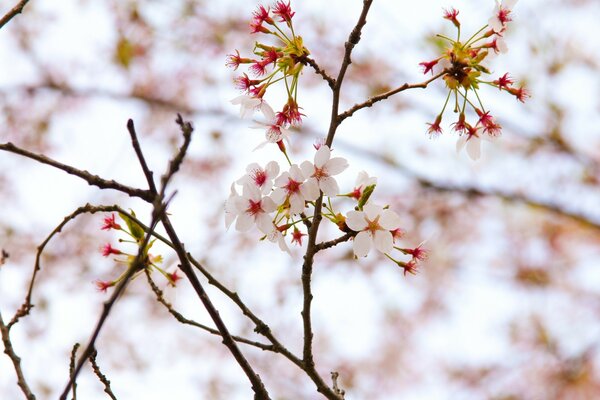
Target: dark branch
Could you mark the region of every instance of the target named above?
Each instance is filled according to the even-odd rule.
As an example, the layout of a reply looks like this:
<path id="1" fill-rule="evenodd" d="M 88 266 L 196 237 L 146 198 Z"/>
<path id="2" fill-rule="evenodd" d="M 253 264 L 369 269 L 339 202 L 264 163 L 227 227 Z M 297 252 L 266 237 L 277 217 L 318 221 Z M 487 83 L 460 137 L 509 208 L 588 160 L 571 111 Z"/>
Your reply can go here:
<path id="1" fill-rule="evenodd" d="M 4 353 L 9 357 L 13 364 L 13 366 L 17 376 L 17 383 L 27 400 L 35 400 L 36 398 L 29 387 L 24 377 L 23 371 L 21 365 L 21 360 L 14 351 L 10 337 L 10 326 L 5 325 L 0 312 L 0 331 L 4 348 Z"/>
<path id="2" fill-rule="evenodd" d="M 157 192 L 153 177 L 153 172 L 149 169 L 142 151 L 138 139 L 133 120 L 129 119 L 127 123 L 127 128 L 131 138 L 132 146 L 133 147 L 143 172 L 146 178 L 148 185 L 149 189 L 153 192 Z"/>
<path id="3" fill-rule="evenodd" d="M 99 379 L 104 386 L 104 392 L 113 400 L 118 400 L 114 394 L 110 385 L 110 381 L 106 377 L 101 371 L 96 361 L 97 353 L 96 351 L 93 351 L 89 358 L 93 370 L 95 374 Z"/>
<path id="4" fill-rule="evenodd" d="M 13 18 L 19 14 L 22 13 L 23 9 L 28 2 L 30 0 L 22 0 L 18 3 L 0 19 L 0 29 L 5 25 Z"/>
<path id="5" fill-rule="evenodd" d="M 306 56 L 304 56 L 300 58 L 301 62 L 312 67 L 318 75 L 319 75 L 328 83 L 329 87 L 333 90 L 335 86 L 336 82 L 336 80 L 330 76 L 322 69 L 320 67 L 316 62 L 315 60 Z"/>
<path id="6" fill-rule="evenodd" d="M 356 232 L 349 232 L 340 237 L 336 239 L 325 242 L 320 243 L 315 246 L 317 252 L 329 248 L 333 247 L 340 243 L 348 241 L 348 240 L 356 235 Z"/>
<path id="7" fill-rule="evenodd" d="M 0 150 L 11 152 L 37 161 L 41 163 L 46 164 L 61 170 L 69 174 L 74 175 L 84 180 L 90 185 L 96 186 L 102 189 L 113 189 L 127 194 L 132 197 L 137 197 L 149 202 L 153 202 L 153 194 L 149 191 L 130 187 L 119 183 L 113 180 L 107 180 L 92 174 L 87 171 L 83 171 L 68 165 L 58 162 L 43 155 L 30 152 L 20 148 L 9 142 L 9 143 L 0 144 Z"/>
<path id="8" fill-rule="evenodd" d="M 69 370 L 69 375 L 70 377 L 74 376 L 76 357 L 77 350 L 79 349 L 80 345 L 79 343 L 76 343 L 73 347 L 71 352 Z M 76 392 L 76 388 L 77 386 L 75 381 L 72 386 L 72 400 L 76 400 L 77 399 Z"/>
<path id="9" fill-rule="evenodd" d="M 214 335 L 221 336 L 218 330 L 199 323 L 193 320 L 190 320 L 174 309 L 172 305 L 165 299 L 162 291 L 158 287 L 152 279 L 148 271 L 146 269 L 146 276 L 149 284 L 157 299 L 178 322 L 196 327 L 201 329 Z M 238 336 L 232 336 L 235 341 L 256 347 L 262 350 L 273 351 L 273 346 L 254 341 Z"/>
<path id="10" fill-rule="evenodd" d="M 396 94 L 409 89 L 420 88 L 425 88 L 432 82 L 445 74 L 445 71 L 443 71 L 429 79 L 423 82 L 415 84 L 410 84 L 406 83 L 402 85 L 397 88 L 381 94 L 372 97 L 362 103 L 356 104 L 352 107 L 338 116 L 338 122 L 340 123 L 344 120 L 352 115 L 357 111 L 364 108 L 369 107 L 378 102 L 386 99 Z"/>

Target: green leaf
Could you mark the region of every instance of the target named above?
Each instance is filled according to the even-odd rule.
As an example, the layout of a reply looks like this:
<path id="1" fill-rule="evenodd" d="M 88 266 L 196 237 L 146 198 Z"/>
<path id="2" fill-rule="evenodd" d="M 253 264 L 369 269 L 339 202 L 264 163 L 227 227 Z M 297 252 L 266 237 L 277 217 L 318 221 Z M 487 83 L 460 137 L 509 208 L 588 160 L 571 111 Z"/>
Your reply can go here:
<path id="1" fill-rule="evenodd" d="M 130 234 L 137 240 L 143 240 L 144 236 L 145 233 L 143 228 L 137 223 L 131 219 L 128 215 L 121 213 L 119 213 L 120 216 L 126 224 L 129 229 Z M 133 217 L 136 217 L 134 210 L 130 210 Z"/>
<path id="2" fill-rule="evenodd" d="M 373 192 L 376 186 L 375 184 L 368 186 L 364 189 L 360 199 L 359 198 L 358 206 L 358 210 L 362 210 L 364 205 L 366 204 Z"/>

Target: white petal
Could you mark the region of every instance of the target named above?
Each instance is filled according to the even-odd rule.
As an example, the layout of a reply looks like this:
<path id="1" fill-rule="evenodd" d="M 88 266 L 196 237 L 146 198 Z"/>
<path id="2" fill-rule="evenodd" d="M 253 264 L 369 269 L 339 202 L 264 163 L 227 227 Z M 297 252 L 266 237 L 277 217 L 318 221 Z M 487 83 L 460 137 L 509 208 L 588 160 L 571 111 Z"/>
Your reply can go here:
<path id="1" fill-rule="evenodd" d="M 283 187 L 284 186 L 288 183 L 290 176 L 291 175 L 287 172 L 283 172 L 279 177 L 275 179 L 275 186 L 279 187 Z"/>
<path id="2" fill-rule="evenodd" d="M 272 108 L 267 102 L 263 100 L 259 103 L 260 105 L 260 110 L 267 120 L 268 121 L 273 121 L 275 118 L 275 113 Z"/>
<path id="3" fill-rule="evenodd" d="M 354 240 L 353 246 L 354 252 L 357 257 L 362 257 L 366 256 L 369 252 L 372 246 L 372 239 L 369 233 L 364 231 L 358 233 Z"/>
<path id="4" fill-rule="evenodd" d="M 318 185 L 315 179 L 310 179 L 303 183 L 300 187 L 300 192 L 306 201 L 314 201 L 318 198 L 320 193 Z"/>
<path id="5" fill-rule="evenodd" d="M 294 194 L 290 196 L 290 213 L 293 214 L 298 214 L 302 212 L 304 210 L 305 206 L 305 202 L 302 196 L 301 196 L 297 194 Z"/>
<path id="6" fill-rule="evenodd" d="M 463 149 L 465 145 L 467 140 L 467 136 L 465 135 L 461 135 L 456 144 L 456 152 L 458 153 Z"/>
<path id="7" fill-rule="evenodd" d="M 471 159 L 475 161 L 479 159 L 481 155 L 481 140 L 478 138 L 473 136 L 467 142 L 466 148 L 467 152 L 467 153 Z"/>
<path id="8" fill-rule="evenodd" d="M 281 204 L 283 203 L 286 196 L 287 195 L 285 190 L 281 188 L 276 188 L 271 194 L 270 196 L 273 201 L 277 204 Z"/>
<path id="9" fill-rule="evenodd" d="M 311 162 L 307 161 L 303 161 L 301 165 L 300 166 L 302 172 L 305 177 L 307 178 L 311 177 L 314 173 L 315 172 L 315 168 L 313 164 Z"/>
<path id="10" fill-rule="evenodd" d="M 254 185 L 250 184 L 246 184 L 243 186 L 242 197 L 245 199 L 249 199 L 254 201 L 255 202 L 260 200 L 262 196 L 260 191 L 259 188 Z"/>
<path id="11" fill-rule="evenodd" d="M 388 231 L 377 230 L 374 234 L 373 242 L 376 249 L 383 253 L 390 253 L 393 249 L 393 238 L 391 233 Z"/>
<path id="12" fill-rule="evenodd" d="M 265 171 L 267 174 L 268 179 L 272 179 L 279 174 L 280 169 L 279 164 L 275 161 L 271 161 L 265 166 Z"/>
<path id="13" fill-rule="evenodd" d="M 367 228 L 368 224 L 365 218 L 364 212 L 360 211 L 352 210 L 347 213 L 346 220 L 346 224 L 351 230 L 359 232 Z"/>
<path id="14" fill-rule="evenodd" d="M 289 174 L 293 180 L 298 182 L 302 182 L 306 179 L 300 168 L 295 164 L 290 167 Z"/>
<path id="15" fill-rule="evenodd" d="M 322 168 L 327 162 L 330 158 L 330 150 L 328 146 L 324 145 L 317 150 L 317 151 L 314 158 L 314 163 L 317 168 Z"/>
<path id="16" fill-rule="evenodd" d="M 367 218 L 371 221 L 375 220 L 376 217 L 382 214 L 384 208 L 380 206 L 372 203 L 368 203 L 363 207 L 363 211 L 364 211 Z"/>
<path id="17" fill-rule="evenodd" d="M 397 213 L 391 210 L 387 209 L 388 210 L 383 210 L 379 223 L 382 228 L 386 230 L 393 230 L 398 228 L 401 224 L 401 220 Z"/>
<path id="18" fill-rule="evenodd" d="M 261 206 L 265 213 L 269 213 L 272 212 L 277 209 L 277 206 L 273 200 L 269 197 L 264 197 L 261 201 Z"/>
<path id="19" fill-rule="evenodd" d="M 494 31 L 495 32 L 501 32 L 503 28 L 502 22 L 495 16 L 493 17 L 492 17 L 488 20 L 488 24 Z"/>
<path id="20" fill-rule="evenodd" d="M 503 8 L 511 10 L 515 6 L 518 1 L 519 0 L 505 0 L 503 3 Z"/>
<path id="21" fill-rule="evenodd" d="M 348 163 L 346 159 L 339 157 L 335 157 L 326 162 L 325 166 L 325 170 L 327 171 L 329 175 L 336 175 L 340 173 L 345 170 L 348 166 Z"/>
<path id="22" fill-rule="evenodd" d="M 265 234 L 267 234 L 273 230 L 274 228 L 272 220 L 270 216 L 266 214 L 262 213 L 255 216 L 255 221 L 257 226 L 259 230 Z"/>
<path id="23" fill-rule="evenodd" d="M 254 220 L 250 214 L 247 213 L 243 213 L 238 216 L 236 223 L 235 229 L 242 232 L 248 231 L 253 225 L 254 224 Z"/>
<path id="24" fill-rule="evenodd" d="M 333 197 L 339 194 L 339 187 L 335 179 L 331 177 L 323 177 L 319 182 L 319 187 L 321 190 L 326 196 Z"/>

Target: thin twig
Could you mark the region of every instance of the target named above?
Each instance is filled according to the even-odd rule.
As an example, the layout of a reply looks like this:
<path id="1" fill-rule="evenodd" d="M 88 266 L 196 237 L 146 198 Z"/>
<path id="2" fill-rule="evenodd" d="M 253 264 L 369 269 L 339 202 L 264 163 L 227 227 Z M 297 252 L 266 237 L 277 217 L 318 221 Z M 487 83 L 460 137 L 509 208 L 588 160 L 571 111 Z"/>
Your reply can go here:
<path id="1" fill-rule="evenodd" d="M 18 147 L 9 142 L 0 144 L 0 150 L 6 151 L 26 157 L 51 166 L 61 170 L 69 174 L 74 175 L 84 180 L 90 185 L 96 186 L 102 189 L 113 189 L 127 194 L 132 197 L 137 197 L 149 202 L 153 202 L 153 196 L 151 191 L 134 188 L 120 183 L 113 180 L 107 180 L 92 174 L 87 171 L 81 170 L 54 160 L 43 155 L 34 153 Z"/>
<path id="2" fill-rule="evenodd" d="M 75 366 L 76 355 L 78 348 L 79 350 L 80 344 L 76 342 L 72 349 L 70 359 L 69 371 L 69 375 L 71 378 L 74 374 Z M 76 392 L 76 388 L 77 386 L 75 381 L 72 386 L 72 400 L 76 400 L 77 399 Z"/>
<path id="3" fill-rule="evenodd" d="M 89 357 L 95 349 L 95 343 L 105 322 L 117 300 L 124 291 L 129 282 L 134 275 L 136 273 L 144 268 L 147 262 L 147 257 L 145 250 L 152 235 L 148 232 L 145 236 L 143 241 L 138 248 L 138 253 L 114 291 L 110 298 L 103 306 L 102 312 L 91 337 L 87 345 L 78 361 L 74 372 L 61 395 L 59 400 L 66 400 L 66 398 L 71 386 L 75 383 L 77 377 L 84 363 Z M 152 221 L 150 225 L 150 231 L 154 230 L 155 227 L 161 217 L 166 211 L 168 202 L 162 203 L 162 196 L 158 196 L 155 201 L 152 216 Z"/>
<path id="4" fill-rule="evenodd" d="M 193 320 L 187 318 L 173 308 L 173 307 L 164 297 L 162 290 L 160 290 L 151 277 L 148 270 L 145 270 L 146 276 L 149 284 L 157 299 L 177 321 L 183 324 L 194 326 L 214 335 L 221 336 L 218 330 L 199 323 Z M 232 335 L 232 337 L 235 341 L 253 346 L 266 351 L 273 351 L 273 346 L 250 340 L 250 339 Z"/>
<path id="5" fill-rule="evenodd" d="M 329 87 L 333 90 L 335 86 L 336 82 L 336 80 L 325 72 L 316 62 L 315 60 L 307 56 L 304 56 L 300 58 L 301 62 L 311 66 L 315 71 L 318 75 L 319 75 L 328 83 Z"/>
<path id="6" fill-rule="evenodd" d="M 443 71 L 423 82 L 414 84 L 403 83 L 404 84 L 394 89 L 379 95 L 374 96 L 363 102 L 355 105 L 346 111 L 342 113 L 338 116 L 338 122 L 340 123 L 344 120 L 352 115 L 357 111 L 364 108 L 369 107 L 378 102 L 386 99 L 396 94 L 409 89 L 420 88 L 425 88 L 432 82 L 445 74 L 447 72 Z"/>
<path id="7" fill-rule="evenodd" d="M 315 245 L 316 250 L 317 252 L 329 248 L 336 246 L 336 245 L 347 241 L 356 235 L 356 232 L 349 232 L 336 239 L 325 242 L 321 242 L 321 243 Z"/>
<path id="8" fill-rule="evenodd" d="M 13 18 L 17 15 L 21 13 L 22 13 L 23 9 L 28 2 L 30 0 L 22 0 L 18 3 L 10 10 L 0 19 L 0 29 L 5 25 Z"/>
<path id="9" fill-rule="evenodd" d="M 14 351 L 10 337 L 10 329 L 4 322 L 0 312 L 0 331 L 4 348 L 4 353 L 9 357 L 13 364 L 13 366 L 17 376 L 17 383 L 27 400 L 35 400 L 36 398 L 32 392 L 24 376 L 23 371 L 21 365 L 21 360 Z"/>
<path id="10" fill-rule="evenodd" d="M 114 394 L 110 385 L 110 381 L 107 378 L 101 371 L 97 363 L 96 359 L 97 355 L 97 351 L 94 350 L 88 359 L 92 366 L 93 371 L 98 378 L 104 386 L 104 392 L 113 400 L 118 400 Z"/>
<path id="11" fill-rule="evenodd" d="M 248 378 L 254 391 L 256 400 L 269 400 L 270 397 L 261 379 L 241 352 L 228 330 L 218 311 L 210 299 L 194 272 L 192 265 L 188 259 L 184 244 L 180 240 L 168 217 L 165 213 L 160 219 L 173 245 L 173 248 L 177 255 L 181 263 L 180 268 L 189 280 L 196 293 L 215 324 L 223 340 L 223 344 L 227 347 Z M 192 125 L 182 119 L 181 115 L 178 114 L 176 121 L 182 132 L 184 141 L 179 150 L 169 163 L 168 171 L 161 177 L 161 192 L 158 196 L 158 198 L 162 197 L 170 180 L 179 169 L 183 161 L 190 143 L 193 130 Z M 156 192 L 151 192 L 157 197 Z"/>
<path id="12" fill-rule="evenodd" d="M 15 314 L 8 325 L 9 329 L 20 320 L 19 319 L 29 314 L 32 307 L 33 309 L 32 297 L 37 275 L 41 268 L 41 256 L 47 245 L 53 237 L 61 232 L 65 225 L 80 215 L 85 214 L 93 214 L 99 212 L 118 212 L 126 215 L 132 220 L 142 227 L 146 233 L 150 231 L 148 227 L 128 212 L 116 205 L 110 206 L 95 206 L 88 204 L 78 208 L 75 211 L 63 218 L 63 221 L 57 226 L 53 230 L 38 247 L 36 253 L 35 262 L 27 293 L 23 304 Z M 170 242 L 160 235 L 152 231 L 151 234 L 170 246 Z"/>
<path id="13" fill-rule="evenodd" d="M 132 146 L 133 147 L 143 172 L 146 178 L 149 188 L 153 192 L 157 192 L 153 177 L 153 172 L 149 169 L 142 151 L 138 139 L 133 120 L 129 119 L 127 123 L 127 128 L 131 138 Z"/>

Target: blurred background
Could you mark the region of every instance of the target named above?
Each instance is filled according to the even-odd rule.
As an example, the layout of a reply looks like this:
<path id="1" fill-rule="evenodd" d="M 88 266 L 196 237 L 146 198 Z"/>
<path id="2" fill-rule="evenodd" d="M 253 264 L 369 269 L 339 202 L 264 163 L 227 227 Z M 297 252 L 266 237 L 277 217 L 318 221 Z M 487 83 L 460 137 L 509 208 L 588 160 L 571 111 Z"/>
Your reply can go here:
<path id="1" fill-rule="evenodd" d="M 482 99 L 504 129 L 501 139 L 483 145 L 483 157 L 478 163 L 455 151 L 456 136 L 448 127 L 454 119 L 448 112 L 441 138 L 430 140 L 425 131 L 443 106 L 446 92 L 442 82 L 404 93 L 357 113 L 340 127 L 333 148 L 351 164 L 338 181 L 344 193 L 351 190 L 359 170 L 379 178 L 374 200 L 395 210 L 402 217 L 406 248 L 425 241 L 429 256 L 413 277 L 373 251 L 366 259 L 354 260 L 350 242 L 318 254 L 313 280 L 316 364 L 323 377 L 336 370 L 349 399 L 590 399 L 600 397 L 600 102 L 600 3 L 594 0 L 533 0 L 517 3 L 505 38 L 510 51 L 489 63 L 494 78 L 508 72 L 533 94 L 523 105 L 504 92 L 482 88 Z M 253 232 L 225 231 L 222 211 L 232 181 L 243 175 L 248 162 L 284 161 L 275 146 L 252 151 L 264 138 L 228 101 L 239 94 L 232 82 L 237 73 L 224 66 L 227 53 L 250 54 L 256 39 L 247 26 L 258 1 L 36 0 L 0 31 L 0 142 L 8 142 L 124 184 L 146 187 L 126 131 L 126 119 L 133 118 L 151 168 L 160 176 L 181 140 L 175 113 L 191 120 L 196 130 L 190 153 L 173 185 L 172 220 L 189 250 L 218 278 L 236 291 L 293 351 L 300 351 L 302 338 L 300 273 L 303 249 L 294 247 L 291 258 Z M 156 300 L 143 277 L 139 277 L 119 301 L 97 344 L 98 361 L 119 399 L 248 399 L 252 394 L 246 378 L 218 338 L 177 322 Z M 69 355 L 75 342 L 86 343 L 108 295 L 97 291 L 93 281 L 115 279 L 122 267 L 101 255 L 100 247 L 120 236 L 101 230 L 103 214 L 80 216 L 51 241 L 44 254 L 32 313 L 12 329 L 13 344 L 32 388 L 40 398 L 57 398 L 68 378 Z M 0 247 L 10 255 L 0 267 L 0 310 L 6 321 L 24 301 L 38 246 L 66 215 L 85 203 L 130 207 L 146 222 L 150 208 L 115 191 L 100 191 L 71 176 L 9 153 L 0 153 Z M 407 82 L 416 83 L 425 79 L 418 64 L 438 57 L 437 32 L 454 37 L 454 26 L 442 18 L 443 8 L 457 7 L 464 35 L 476 32 L 491 17 L 494 1 L 435 1 L 403 2 L 376 0 L 373 5 L 342 90 L 342 109 Z M 295 29 L 318 64 L 336 76 L 346 39 L 361 12 L 361 0 L 293 1 Z M 324 81 L 307 67 L 302 77 L 298 101 L 306 117 L 302 128 L 293 132 L 289 155 L 298 162 L 313 158 L 312 144 L 327 133 L 331 95 Z M 319 399 L 313 385 L 288 360 L 242 345 L 275 399 Z M 155 279 L 171 303 L 186 317 L 211 324 L 186 281 L 171 289 L 158 274 Z M 232 332 L 257 338 L 250 323 L 217 291 L 206 285 Z M 0 398 L 22 398 L 8 357 L 0 357 Z M 107 398 L 100 383 L 87 366 L 79 378 L 78 393 L 84 399 Z M 160 247 L 168 271 L 176 269 L 176 257 Z M 284 93 L 269 93 L 267 99 L 277 110 L 284 99 Z M 340 235 L 330 226 L 321 233 L 323 241 Z M 15 4 L 1 0 L 1 15 Z M 341 211 L 353 206 L 340 200 Z"/>

